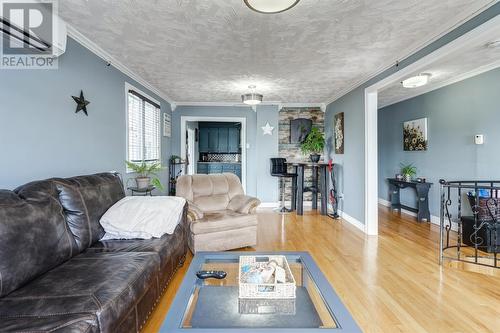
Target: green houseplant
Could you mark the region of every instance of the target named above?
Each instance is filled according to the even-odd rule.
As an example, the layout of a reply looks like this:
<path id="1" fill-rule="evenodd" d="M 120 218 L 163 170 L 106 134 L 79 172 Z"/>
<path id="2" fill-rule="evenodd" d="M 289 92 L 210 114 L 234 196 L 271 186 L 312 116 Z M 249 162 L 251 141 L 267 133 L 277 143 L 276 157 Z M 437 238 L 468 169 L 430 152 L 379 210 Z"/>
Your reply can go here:
<path id="1" fill-rule="evenodd" d="M 322 151 L 323 153 L 325 143 L 324 134 L 316 127 L 312 127 L 310 133 L 306 137 L 304 141 L 301 145 L 301 150 L 304 155 L 310 154 L 310 158 L 312 162 L 316 163 L 319 161 Z"/>
<path id="2" fill-rule="evenodd" d="M 405 181 L 410 182 L 417 172 L 417 168 L 412 164 L 407 164 L 401 163 L 400 165 L 401 169 L 401 173 L 403 176 Z"/>
<path id="3" fill-rule="evenodd" d="M 136 162 L 126 161 L 126 164 L 128 168 L 137 174 L 135 178 L 137 185 L 137 189 L 142 189 L 146 188 L 151 185 L 153 185 L 157 188 L 161 190 L 164 188 L 161 182 L 157 173 L 161 171 L 163 168 L 160 163 L 147 163 L 143 161 L 139 163 Z"/>

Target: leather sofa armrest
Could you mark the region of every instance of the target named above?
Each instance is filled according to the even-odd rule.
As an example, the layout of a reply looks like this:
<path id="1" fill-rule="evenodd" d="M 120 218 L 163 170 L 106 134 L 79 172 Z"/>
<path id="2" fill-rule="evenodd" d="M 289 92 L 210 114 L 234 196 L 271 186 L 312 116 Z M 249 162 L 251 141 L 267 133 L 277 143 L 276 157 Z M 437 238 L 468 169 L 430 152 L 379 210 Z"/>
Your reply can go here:
<path id="1" fill-rule="evenodd" d="M 245 214 L 254 214 L 258 206 L 260 205 L 261 201 L 257 198 L 245 195 L 235 195 L 230 201 L 228 205 L 227 209 L 240 213 Z"/>
<path id="2" fill-rule="evenodd" d="M 191 221 L 195 221 L 203 218 L 204 216 L 204 214 L 200 207 L 191 201 L 187 200 L 188 206 L 188 213 L 187 211 L 188 219 Z"/>

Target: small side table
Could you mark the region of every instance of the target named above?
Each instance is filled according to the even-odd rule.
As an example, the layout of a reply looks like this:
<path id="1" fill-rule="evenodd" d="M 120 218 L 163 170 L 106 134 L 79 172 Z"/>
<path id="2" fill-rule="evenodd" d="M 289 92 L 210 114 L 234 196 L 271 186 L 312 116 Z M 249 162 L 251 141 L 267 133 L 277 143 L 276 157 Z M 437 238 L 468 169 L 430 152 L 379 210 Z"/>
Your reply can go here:
<path id="1" fill-rule="evenodd" d="M 131 191 L 133 197 L 134 196 L 136 195 L 136 193 L 140 196 L 148 196 L 146 195 L 152 196 L 152 191 L 156 189 L 156 187 L 152 185 L 146 188 L 128 187 L 127 189 Z"/>

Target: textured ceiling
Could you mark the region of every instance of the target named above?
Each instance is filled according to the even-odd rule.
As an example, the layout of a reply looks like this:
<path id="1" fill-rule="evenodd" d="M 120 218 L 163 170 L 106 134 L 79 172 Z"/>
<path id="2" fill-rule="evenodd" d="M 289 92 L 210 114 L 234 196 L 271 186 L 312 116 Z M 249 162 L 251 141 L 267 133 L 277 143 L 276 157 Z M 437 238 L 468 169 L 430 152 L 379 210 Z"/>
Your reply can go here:
<path id="1" fill-rule="evenodd" d="M 241 0 L 106 0 L 63 0 L 59 6 L 61 16 L 84 35 L 176 102 L 238 102 L 249 84 L 257 84 L 257 91 L 264 94 L 265 101 L 308 103 L 325 102 L 345 92 L 375 73 L 416 49 L 494 1 L 482 0 L 303 0 L 289 11 L 274 15 L 259 14 L 247 8 Z"/>
<path id="2" fill-rule="evenodd" d="M 500 41 L 500 24 L 498 26 L 476 38 L 473 42 L 455 50 L 450 54 L 421 69 L 417 72 L 411 73 L 408 77 L 422 73 L 428 73 L 432 75 L 430 81 L 427 85 L 420 87 L 411 89 L 403 88 L 400 82 L 396 82 L 379 92 L 378 97 L 379 108 L 414 97 L 456 82 L 466 79 L 472 76 L 477 75 L 489 70 L 500 67 L 500 47 L 491 48 L 486 45 L 494 41 Z"/>

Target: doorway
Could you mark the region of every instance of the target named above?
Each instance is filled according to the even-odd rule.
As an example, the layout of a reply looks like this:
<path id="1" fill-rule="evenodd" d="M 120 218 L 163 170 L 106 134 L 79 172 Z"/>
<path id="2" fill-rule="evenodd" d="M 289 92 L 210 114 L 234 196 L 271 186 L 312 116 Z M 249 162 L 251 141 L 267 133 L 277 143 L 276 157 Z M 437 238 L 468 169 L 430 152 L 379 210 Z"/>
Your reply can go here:
<path id="1" fill-rule="evenodd" d="M 389 88 L 396 83 L 398 84 L 403 80 L 413 75 L 424 73 L 435 64 L 448 58 L 453 58 L 454 54 L 458 54 L 468 48 L 476 47 L 490 36 L 494 36 L 498 33 L 500 26 L 500 17 L 497 16 L 445 45 L 429 54 L 370 86 L 365 89 L 365 205 L 365 233 L 369 235 L 378 235 L 378 206 L 379 202 L 378 165 L 378 125 L 379 93 L 383 90 Z M 459 79 L 463 80 L 466 76 L 463 76 Z M 482 70 L 488 68 L 483 66 Z M 465 73 L 469 75 L 473 73 Z"/>
<path id="2" fill-rule="evenodd" d="M 181 148 L 180 157 L 189 162 L 185 168 L 186 174 L 231 172 L 236 174 L 240 177 L 243 188 L 246 193 L 247 175 L 247 155 L 246 118 L 236 117 L 213 117 L 181 116 Z M 207 135 L 214 139 L 208 145 L 208 139 Z M 235 133 L 234 128 L 237 128 L 237 138 L 234 138 Z"/>

